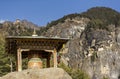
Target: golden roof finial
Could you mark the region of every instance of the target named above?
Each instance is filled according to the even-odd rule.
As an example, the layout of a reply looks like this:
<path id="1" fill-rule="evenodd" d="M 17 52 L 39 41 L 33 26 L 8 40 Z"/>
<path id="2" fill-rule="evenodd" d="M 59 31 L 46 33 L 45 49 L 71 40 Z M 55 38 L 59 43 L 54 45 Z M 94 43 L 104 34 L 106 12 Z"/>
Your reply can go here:
<path id="1" fill-rule="evenodd" d="M 32 37 L 33 36 L 38 36 L 36 33 L 35 27 L 34 29 Z"/>

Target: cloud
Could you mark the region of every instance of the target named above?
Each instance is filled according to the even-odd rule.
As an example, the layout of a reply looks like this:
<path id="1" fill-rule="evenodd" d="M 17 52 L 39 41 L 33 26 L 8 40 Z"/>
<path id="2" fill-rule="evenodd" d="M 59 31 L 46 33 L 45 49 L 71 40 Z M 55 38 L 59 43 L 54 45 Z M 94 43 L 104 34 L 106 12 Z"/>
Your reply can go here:
<path id="1" fill-rule="evenodd" d="M 0 19 L 0 23 L 3 23 L 7 20 L 4 20 Z"/>

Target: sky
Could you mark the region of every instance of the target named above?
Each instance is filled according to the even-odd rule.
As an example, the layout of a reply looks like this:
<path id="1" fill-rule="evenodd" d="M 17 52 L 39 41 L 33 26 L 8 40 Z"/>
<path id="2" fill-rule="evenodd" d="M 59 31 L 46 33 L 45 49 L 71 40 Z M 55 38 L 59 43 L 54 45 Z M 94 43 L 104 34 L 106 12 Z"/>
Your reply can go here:
<path id="1" fill-rule="evenodd" d="M 114 9 L 119 12 L 120 12 L 120 0 L 0 0 L 0 22 L 4 22 L 5 20 L 10 21 L 15 21 L 17 19 L 23 20 L 25 19 L 36 24 L 40 26 L 45 26 L 46 24 L 63 17 L 63 16 L 74 13 L 79 13 L 84 12 L 93 7 L 99 6 L 100 7 L 108 7 Z"/>

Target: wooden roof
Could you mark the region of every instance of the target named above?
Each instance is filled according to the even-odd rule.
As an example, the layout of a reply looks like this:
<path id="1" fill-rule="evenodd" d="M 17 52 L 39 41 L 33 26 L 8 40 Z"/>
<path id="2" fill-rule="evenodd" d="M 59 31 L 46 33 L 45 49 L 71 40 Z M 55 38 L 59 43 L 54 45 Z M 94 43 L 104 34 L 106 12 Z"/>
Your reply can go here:
<path id="1" fill-rule="evenodd" d="M 34 36 L 10 36 L 6 37 L 6 52 L 10 53 L 13 54 L 11 53 L 16 53 L 17 49 L 19 48 L 23 49 L 38 50 L 54 50 L 54 48 L 58 51 L 61 49 L 63 44 L 68 43 L 66 42 L 70 39 L 68 38 L 64 38 L 52 37 L 48 37 Z"/>

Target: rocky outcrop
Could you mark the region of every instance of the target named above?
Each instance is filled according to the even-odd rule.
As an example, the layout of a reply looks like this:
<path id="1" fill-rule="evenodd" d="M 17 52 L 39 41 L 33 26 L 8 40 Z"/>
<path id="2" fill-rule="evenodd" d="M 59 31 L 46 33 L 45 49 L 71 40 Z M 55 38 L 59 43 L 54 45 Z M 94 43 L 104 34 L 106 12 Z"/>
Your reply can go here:
<path id="1" fill-rule="evenodd" d="M 101 79 L 103 78 L 116 79 L 120 78 L 120 49 L 119 51 L 120 45 L 120 30 L 119 32 L 120 27 L 115 27 L 115 25 L 113 24 L 111 24 L 105 27 L 110 27 L 109 30 L 103 29 L 96 29 L 96 30 L 89 28 L 88 30 L 87 25 L 87 24 L 89 21 L 89 19 L 85 18 L 81 17 L 83 18 L 77 18 L 77 22 L 76 19 L 76 18 L 71 20 L 69 19 L 65 20 L 65 22 L 63 23 L 59 23 L 56 25 L 48 29 L 49 30 L 45 33 L 43 34 L 46 36 L 50 36 L 65 37 L 69 37 L 70 39 L 70 40 L 64 47 L 60 52 L 63 54 L 61 58 L 61 61 L 68 66 L 75 69 L 81 69 L 89 74 L 89 76 L 93 79 Z"/>
<path id="2" fill-rule="evenodd" d="M 58 23 L 58 24 L 53 26 L 46 31 L 48 32 L 43 32 L 42 36 L 43 34 L 43 36 L 52 37 L 58 37 L 67 38 L 71 38 L 76 37 L 74 38 L 79 37 L 80 37 L 80 36 L 82 32 L 85 28 L 86 27 L 88 22 L 89 22 L 89 19 L 87 18 L 81 18 L 77 17 L 74 19 L 69 20 L 71 19 L 65 19 L 67 20 L 63 23 Z"/>
<path id="3" fill-rule="evenodd" d="M 46 68 L 44 69 L 34 69 L 26 70 L 19 72 L 13 72 L 6 75 L 0 78 L 1 79 L 72 79 L 63 69 L 59 68 Z"/>

